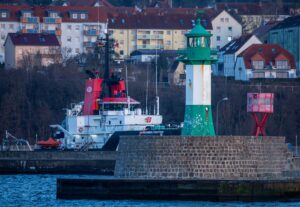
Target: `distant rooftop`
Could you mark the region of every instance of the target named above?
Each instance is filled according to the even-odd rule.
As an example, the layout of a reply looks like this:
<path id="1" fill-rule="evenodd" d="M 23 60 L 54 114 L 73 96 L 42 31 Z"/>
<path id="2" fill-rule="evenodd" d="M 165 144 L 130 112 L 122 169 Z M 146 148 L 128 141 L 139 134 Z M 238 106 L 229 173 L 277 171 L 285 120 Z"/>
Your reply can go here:
<path id="1" fill-rule="evenodd" d="M 224 52 L 224 54 L 231 54 L 236 52 L 249 40 L 252 36 L 252 34 L 246 34 L 248 35 L 243 35 L 239 38 L 233 40 L 228 43 L 220 49 L 220 52 Z"/>
<path id="2" fill-rule="evenodd" d="M 10 38 L 12 41 L 14 45 L 23 46 L 60 46 L 60 44 L 55 34 L 46 34 L 28 33 L 9 33 L 7 38 Z"/>
<path id="3" fill-rule="evenodd" d="M 245 50 L 239 55 L 239 57 L 243 57 L 245 64 L 246 68 L 250 69 L 252 66 L 251 62 L 253 58 L 258 58 L 264 60 L 265 64 L 270 66 L 275 65 L 275 60 L 278 59 L 284 60 L 288 60 L 289 64 L 293 70 L 294 69 L 296 68 L 295 60 L 293 55 L 285 49 L 276 44 L 253 44 Z"/>
<path id="4" fill-rule="evenodd" d="M 284 20 L 278 24 L 273 28 L 272 27 L 272 31 L 274 28 L 274 30 L 278 29 L 287 28 L 293 27 L 300 26 L 300 15 L 298 16 L 293 16 L 288 18 Z"/>

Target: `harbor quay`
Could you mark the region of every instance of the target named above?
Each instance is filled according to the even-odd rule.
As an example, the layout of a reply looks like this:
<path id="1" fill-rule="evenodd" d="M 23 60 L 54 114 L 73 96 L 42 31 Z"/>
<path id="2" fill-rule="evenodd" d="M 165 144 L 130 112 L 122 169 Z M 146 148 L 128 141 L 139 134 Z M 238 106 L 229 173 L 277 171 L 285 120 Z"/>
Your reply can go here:
<path id="1" fill-rule="evenodd" d="M 107 179 L 57 179 L 57 199 L 166 199 L 223 201 L 227 200 L 244 201 L 253 201 L 270 200 L 287 201 L 291 199 L 300 199 L 300 178 L 291 176 L 289 172 L 293 170 L 292 154 L 288 150 L 284 137 L 218 136 L 212 137 L 178 136 L 148 136 L 142 138 L 138 136 L 121 137 L 117 153 L 114 177 Z"/>
<path id="2" fill-rule="evenodd" d="M 0 174 L 16 174 L 20 173 L 25 174 L 36 174 L 40 173 L 47 174 L 89 174 L 112 175 L 114 170 L 116 155 L 116 151 L 62 151 L 40 150 L 38 151 L 0 151 Z"/>

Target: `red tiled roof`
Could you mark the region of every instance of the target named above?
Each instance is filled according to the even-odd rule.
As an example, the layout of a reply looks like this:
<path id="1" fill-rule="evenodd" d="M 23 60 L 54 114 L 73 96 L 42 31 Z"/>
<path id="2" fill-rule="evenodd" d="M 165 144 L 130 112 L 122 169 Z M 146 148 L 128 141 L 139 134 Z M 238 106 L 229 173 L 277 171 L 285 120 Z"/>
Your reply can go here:
<path id="1" fill-rule="evenodd" d="M 7 10 L 9 11 L 9 15 L 7 19 L 0 18 L 0 20 L 11 21 L 20 21 L 20 11 L 23 10 L 32 10 L 33 12 L 33 16 L 37 16 L 41 19 L 40 20 L 44 17 L 47 17 L 47 11 L 51 10 L 59 12 L 63 22 L 97 22 L 98 20 L 98 11 L 99 13 L 99 21 L 102 22 L 106 22 L 107 20 L 107 10 L 105 7 L 101 7 L 79 6 L 36 6 L 32 7 L 28 6 L 20 6 L 6 5 L 0 4 L 0 10 Z M 88 15 L 88 19 L 71 19 L 70 16 L 70 11 L 80 11 L 87 12 Z"/>
<path id="2" fill-rule="evenodd" d="M 264 60 L 266 65 L 268 66 L 273 65 L 275 65 L 275 60 L 283 60 L 283 56 L 287 60 L 288 60 L 289 64 L 288 65 L 293 69 L 297 68 L 296 67 L 295 60 L 293 55 L 285 49 L 276 44 L 254 44 L 250 46 L 239 55 L 239 57 L 243 57 L 245 65 L 247 69 L 252 69 L 251 60 Z"/>
<path id="3" fill-rule="evenodd" d="M 103 6 L 108 7 L 113 7 L 113 5 L 106 0 L 69 0 L 66 2 L 68 6 L 93 6 L 97 3 L 98 3 Z"/>
<path id="4" fill-rule="evenodd" d="M 7 38 L 10 38 L 12 41 L 14 45 L 25 46 L 60 46 L 60 44 L 55 34 L 46 34 L 28 33 L 9 33 Z"/>
<path id="5" fill-rule="evenodd" d="M 218 3 L 216 4 L 216 8 L 219 10 L 232 10 L 236 12 L 237 14 L 242 15 L 256 15 L 267 14 L 280 15 L 278 14 L 285 15 L 289 15 L 289 11 L 288 7 L 283 7 L 283 10 L 280 10 L 278 5 L 275 4 L 277 3 L 242 3 L 233 2 L 229 3 Z"/>
<path id="6" fill-rule="evenodd" d="M 172 13 L 156 13 L 149 12 L 145 13 L 138 13 L 133 15 L 131 14 L 122 14 L 116 15 L 110 14 L 108 15 L 109 19 L 108 26 L 109 29 L 183 29 L 188 30 L 193 28 L 193 23 L 195 23 L 197 18 L 196 14 Z M 204 16 L 201 20 L 202 25 L 207 29 L 212 29 L 211 21 L 208 16 Z"/>

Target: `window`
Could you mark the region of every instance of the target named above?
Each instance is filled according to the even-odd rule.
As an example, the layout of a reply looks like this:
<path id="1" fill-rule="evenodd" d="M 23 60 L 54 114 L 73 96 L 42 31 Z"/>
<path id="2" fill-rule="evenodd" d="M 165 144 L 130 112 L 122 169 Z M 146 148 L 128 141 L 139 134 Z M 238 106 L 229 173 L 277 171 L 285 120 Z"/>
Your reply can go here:
<path id="1" fill-rule="evenodd" d="M 169 40 L 167 40 L 166 43 L 166 45 L 170 46 L 171 45 L 171 41 Z"/>
<path id="2" fill-rule="evenodd" d="M 221 40 L 221 37 L 220 36 L 216 36 L 216 40 L 219 41 Z"/>
<path id="3" fill-rule="evenodd" d="M 14 29 L 14 25 L 13 24 L 9 24 L 9 29 Z"/>
<path id="4" fill-rule="evenodd" d="M 23 15 L 23 17 L 31 17 L 31 13 L 29 12 L 24 12 Z"/>
<path id="5" fill-rule="evenodd" d="M 78 48 L 75 49 L 76 53 L 80 53 L 80 49 Z"/>
<path id="6" fill-rule="evenodd" d="M 124 55 L 124 51 L 122 50 L 120 50 L 120 55 Z"/>
<path id="7" fill-rule="evenodd" d="M 7 13 L 6 12 L 2 12 L 1 15 L 2 18 L 7 18 Z"/>
<path id="8" fill-rule="evenodd" d="M 1 29 L 5 29 L 5 24 L 1 24 Z"/>
<path id="9" fill-rule="evenodd" d="M 124 30 L 120 30 L 120 34 L 124 34 Z"/>
<path id="10" fill-rule="evenodd" d="M 80 30 L 80 25 L 76 25 L 75 28 L 76 30 Z"/>
<path id="11" fill-rule="evenodd" d="M 229 18 L 225 18 L 225 22 L 229 22 Z"/>
<path id="12" fill-rule="evenodd" d="M 169 29 L 167 32 L 167 35 L 170 35 L 171 33 L 171 31 Z"/>
<path id="13" fill-rule="evenodd" d="M 68 42 L 71 42 L 71 36 L 68 36 L 67 39 Z"/>
<path id="14" fill-rule="evenodd" d="M 224 18 L 221 18 L 221 22 L 224 22 Z"/>
<path id="15" fill-rule="evenodd" d="M 228 27 L 228 31 L 232 31 L 232 27 Z"/>
<path id="16" fill-rule="evenodd" d="M 69 25 L 67 26 L 68 30 L 72 30 L 72 25 Z"/>
<path id="17" fill-rule="evenodd" d="M 72 16 L 73 19 L 77 19 L 78 17 L 79 16 L 75 13 L 73 13 Z"/>
<path id="18" fill-rule="evenodd" d="M 5 35 L 1 35 L 1 40 L 5 40 Z"/>
<path id="19" fill-rule="evenodd" d="M 186 32 L 187 31 L 181 31 L 181 33 L 183 36 Z"/>
<path id="20" fill-rule="evenodd" d="M 252 63 L 253 69 L 264 69 L 264 61 L 262 60 L 253 60 Z"/>
<path id="21" fill-rule="evenodd" d="M 288 61 L 286 60 L 277 60 L 276 63 L 276 68 L 279 69 L 288 69 Z"/>
<path id="22" fill-rule="evenodd" d="M 219 32 L 221 32 L 221 27 L 219 25 L 217 28 L 218 33 Z"/>
<path id="23" fill-rule="evenodd" d="M 123 45 L 124 45 L 124 40 L 120 40 L 120 44 Z"/>
<path id="24" fill-rule="evenodd" d="M 84 13 L 81 14 L 81 19 L 85 19 L 86 18 L 86 14 Z"/>
<path id="25" fill-rule="evenodd" d="M 228 41 L 229 43 L 232 39 L 232 36 L 228 36 Z"/>
<path id="26" fill-rule="evenodd" d="M 220 48 L 219 44 L 217 47 L 218 51 Z"/>
<path id="27" fill-rule="evenodd" d="M 48 17 L 55 18 L 59 17 L 58 13 L 54 12 L 52 12 L 48 15 L 50 16 Z"/>

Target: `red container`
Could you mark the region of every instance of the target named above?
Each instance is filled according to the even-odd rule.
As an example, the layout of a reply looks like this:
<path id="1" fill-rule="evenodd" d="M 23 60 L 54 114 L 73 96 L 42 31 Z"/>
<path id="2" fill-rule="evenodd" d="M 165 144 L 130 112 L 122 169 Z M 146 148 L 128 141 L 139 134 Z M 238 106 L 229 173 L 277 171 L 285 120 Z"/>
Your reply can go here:
<path id="1" fill-rule="evenodd" d="M 247 112 L 251 112 L 268 113 L 273 113 L 273 108 L 274 94 L 272 93 L 248 93 L 247 96 Z"/>

